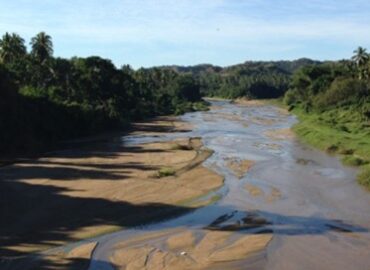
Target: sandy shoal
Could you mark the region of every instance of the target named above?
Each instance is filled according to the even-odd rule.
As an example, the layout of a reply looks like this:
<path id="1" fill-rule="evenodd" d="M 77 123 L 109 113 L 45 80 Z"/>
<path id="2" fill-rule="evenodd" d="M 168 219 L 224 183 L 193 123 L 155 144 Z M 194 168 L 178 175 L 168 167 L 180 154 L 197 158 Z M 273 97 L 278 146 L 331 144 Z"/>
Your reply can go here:
<path id="1" fill-rule="evenodd" d="M 151 143 L 132 146 L 126 146 L 116 140 L 53 153 L 46 157 L 33 160 L 26 160 L 0 169 L 1 197 L 1 213 L 4 221 L 0 227 L 0 257 L 16 257 L 77 241 L 132 226 L 163 219 L 190 211 L 189 206 L 184 206 L 181 202 L 202 196 L 222 186 L 224 181 L 221 176 L 201 165 L 213 152 L 204 148 L 200 138 L 182 138 L 174 141 Z M 159 134 L 189 130 L 191 126 L 174 118 L 160 118 L 156 120 L 136 124 L 132 135 Z M 172 175 L 165 177 L 158 177 L 158 172 L 164 168 L 170 168 Z M 85 251 L 83 255 L 76 253 L 71 261 L 77 262 L 77 258 L 87 256 Z M 44 259 L 54 265 L 53 258 Z M 71 254 L 67 253 L 63 257 L 67 258 Z"/>

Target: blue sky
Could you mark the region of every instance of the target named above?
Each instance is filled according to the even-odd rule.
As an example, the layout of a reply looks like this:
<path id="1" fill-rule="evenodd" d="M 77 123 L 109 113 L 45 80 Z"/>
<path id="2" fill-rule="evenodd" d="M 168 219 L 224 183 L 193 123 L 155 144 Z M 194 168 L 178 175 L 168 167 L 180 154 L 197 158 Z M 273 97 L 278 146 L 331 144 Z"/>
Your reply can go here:
<path id="1" fill-rule="evenodd" d="M 359 44 L 370 49 L 370 0 L 203 0 L 72 0 L 0 0 L 0 33 L 16 32 L 29 41 L 32 36 L 41 31 L 45 31 L 53 37 L 55 55 L 64 57 L 97 55 L 112 59 L 116 65 L 129 64 L 136 68 L 170 64 L 191 65 L 201 63 L 210 63 L 224 66 L 251 60 L 269 60 L 292 59 L 307 57 L 324 60 L 348 58 Z"/>

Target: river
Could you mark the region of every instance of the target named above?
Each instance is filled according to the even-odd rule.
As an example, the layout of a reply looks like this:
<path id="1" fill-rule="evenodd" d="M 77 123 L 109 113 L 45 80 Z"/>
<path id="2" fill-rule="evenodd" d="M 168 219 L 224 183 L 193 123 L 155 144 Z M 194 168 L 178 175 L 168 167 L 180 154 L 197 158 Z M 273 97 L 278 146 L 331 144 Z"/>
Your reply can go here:
<path id="1" fill-rule="evenodd" d="M 204 164 L 225 177 L 224 187 L 214 193 L 220 194 L 220 200 L 213 204 L 172 220 L 129 230 L 125 230 L 100 237 L 90 265 L 90 270 L 114 269 L 109 263 L 116 246 L 120 243 L 150 233 L 158 233 L 179 228 L 196 231 L 201 229 L 223 216 L 225 223 L 238 222 L 252 213 L 266 220 L 263 227 L 246 228 L 234 232 L 236 238 L 245 234 L 259 233 L 263 230 L 271 232 L 273 237 L 266 248 L 260 253 L 246 259 L 235 265 L 235 269 L 315 269 L 336 270 L 343 269 L 370 270 L 370 194 L 359 186 L 355 179 L 356 171 L 352 168 L 344 167 L 337 158 L 303 144 L 290 136 L 278 135 L 279 131 L 288 129 L 297 121 L 294 116 L 288 114 L 276 107 L 268 105 L 258 106 L 238 106 L 225 101 L 213 101 L 213 110 L 206 112 L 188 113 L 180 118 L 194 125 L 194 130 L 189 133 L 171 133 L 159 137 L 141 136 L 123 137 L 124 143 L 129 144 L 166 140 L 184 136 L 201 137 L 205 146 L 215 152 Z M 226 163 L 231 159 L 238 160 L 251 160 L 255 162 L 249 171 L 239 179 Z M 160 246 L 164 243 L 161 236 L 151 240 L 152 244 Z"/>

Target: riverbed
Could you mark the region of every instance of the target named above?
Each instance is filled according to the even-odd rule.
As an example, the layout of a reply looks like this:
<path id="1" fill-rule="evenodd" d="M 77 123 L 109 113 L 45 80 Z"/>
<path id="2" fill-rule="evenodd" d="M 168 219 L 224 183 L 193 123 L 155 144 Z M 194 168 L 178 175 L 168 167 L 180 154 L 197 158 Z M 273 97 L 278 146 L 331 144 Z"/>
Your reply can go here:
<path id="1" fill-rule="evenodd" d="M 147 269 L 161 269 L 148 265 L 148 260 L 156 260 L 161 263 L 163 269 L 172 269 L 162 257 L 171 256 L 171 262 L 181 260 L 178 268 L 191 269 L 323 269 L 370 269 L 370 194 L 357 185 L 355 178 L 356 173 L 355 169 L 343 166 L 336 157 L 314 149 L 299 142 L 288 129 L 297 121 L 295 117 L 274 106 L 258 104 L 250 106 L 236 105 L 226 101 L 213 101 L 211 111 L 190 113 L 180 117 L 195 128 L 186 134 L 178 133 L 166 134 L 159 136 L 132 136 L 121 138 L 125 144 L 138 144 L 148 142 L 173 140 L 178 137 L 201 137 L 205 147 L 212 149 L 215 153 L 203 164 L 225 177 L 224 187 L 214 192 L 220 199 L 213 204 L 196 210 L 178 218 L 147 226 L 118 232 L 100 237 L 92 256 L 89 270 L 106 269 L 127 269 L 128 261 L 133 261 L 135 257 L 121 259 L 130 253 L 146 255 Z M 203 251 L 198 247 L 209 232 L 227 232 L 220 249 Z M 258 248 L 242 246 L 244 250 L 251 248 L 245 255 L 232 244 L 243 238 L 246 243 L 255 243 L 255 235 L 264 237 L 257 239 Z M 238 255 L 220 261 L 216 255 L 225 256 L 225 246 L 231 246 Z M 193 242 L 170 249 L 171 237 L 181 242 L 193 237 Z M 201 256 L 215 257 L 212 264 Z M 130 269 L 140 269 L 133 264 Z"/>

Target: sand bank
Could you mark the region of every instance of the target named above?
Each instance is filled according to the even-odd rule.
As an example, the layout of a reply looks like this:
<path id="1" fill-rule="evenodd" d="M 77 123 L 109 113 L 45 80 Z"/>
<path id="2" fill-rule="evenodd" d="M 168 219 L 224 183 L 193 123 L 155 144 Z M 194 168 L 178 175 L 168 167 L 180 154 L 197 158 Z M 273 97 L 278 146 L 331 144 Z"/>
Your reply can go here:
<path id="1" fill-rule="evenodd" d="M 118 139 L 86 146 L 80 148 L 52 153 L 48 156 L 34 160 L 26 160 L 0 169 L 1 197 L 1 213 L 6 223 L 2 223 L 0 229 L 0 256 L 10 258 L 24 255 L 88 238 L 124 228 L 149 222 L 157 221 L 189 211 L 192 206 L 188 203 L 193 198 L 197 198 L 223 185 L 223 178 L 201 165 L 213 152 L 204 148 L 199 138 L 184 138 L 168 142 L 150 143 L 132 146 L 124 146 Z M 132 134 L 156 134 L 189 130 L 190 126 L 173 118 L 159 118 L 161 119 L 136 124 Z M 76 262 L 76 257 L 80 258 L 78 251 L 70 261 L 69 252 L 63 255 L 43 257 L 52 264 L 65 265 L 67 270 L 71 266 L 62 261 Z M 170 175 L 159 175 L 164 168 L 170 169 Z M 188 202 L 186 206 L 182 205 L 184 201 Z"/>

